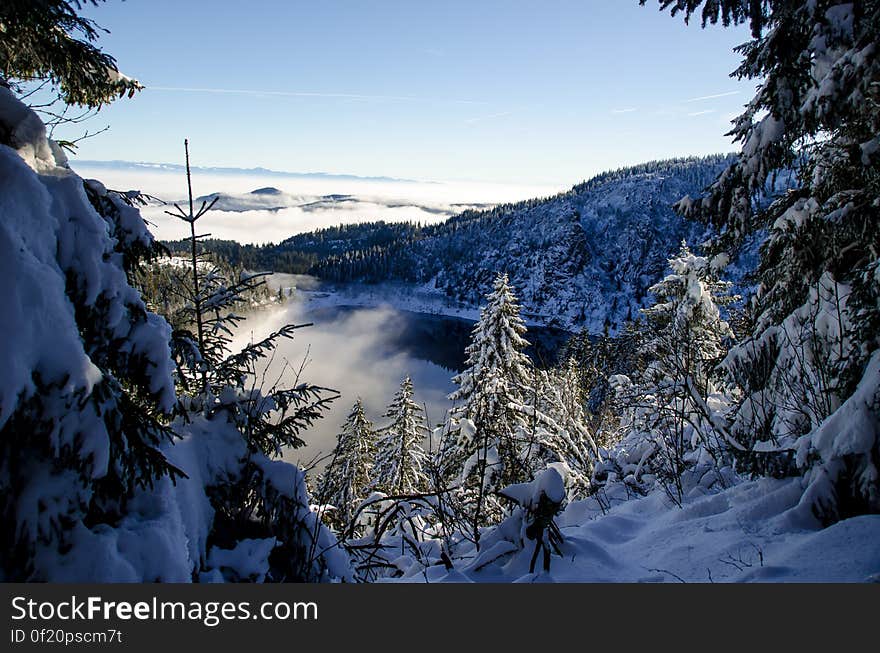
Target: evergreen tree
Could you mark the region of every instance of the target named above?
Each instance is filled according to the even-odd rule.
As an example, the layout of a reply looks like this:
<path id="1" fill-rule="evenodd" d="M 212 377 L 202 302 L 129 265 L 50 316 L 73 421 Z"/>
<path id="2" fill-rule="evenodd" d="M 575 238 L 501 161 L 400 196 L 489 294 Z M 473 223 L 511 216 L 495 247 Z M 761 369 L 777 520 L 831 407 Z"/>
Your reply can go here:
<path id="1" fill-rule="evenodd" d="M 362 402 L 358 398 L 337 437 L 337 443 L 331 460 L 319 478 L 315 495 L 320 504 L 329 507 L 324 510 L 324 518 L 340 532 L 346 531 L 359 504 L 367 497 L 372 481 L 371 475 L 376 454 L 376 435 L 373 429 L 373 424 L 366 418 Z"/>
<path id="2" fill-rule="evenodd" d="M 64 154 L 48 139 L 42 121 L 5 88 L 0 88 L 0 150 L 3 154 L 0 178 L 0 249 L 8 287 L 4 287 L 5 332 L 10 339 L 3 348 L 4 377 L 0 389 L 0 508 L 4 525 L 0 540 L 0 574 L 6 580 L 44 580 L 52 578 L 50 566 L 66 556 L 77 557 L 127 515 L 134 494 L 170 476 L 178 479 L 182 473 L 168 461 L 161 448 L 174 438 L 167 422 L 176 402 L 168 346 L 169 327 L 162 318 L 146 309 L 128 274 L 156 254 L 157 246 L 138 211 L 126 202 L 127 197 L 78 178 L 67 166 Z"/>
<path id="3" fill-rule="evenodd" d="M 530 477 L 528 458 L 534 445 L 522 407 L 533 393 L 531 363 L 522 350 L 529 344 L 523 337 L 526 329 L 518 304 L 505 274 L 499 274 L 473 331 L 465 370 L 452 380 L 460 387 L 449 398 L 456 403 L 449 416 L 450 423 L 438 454 L 438 465 L 444 480 L 457 479 L 461 486 L 462 497 L 475 526 L 483 523 L 497 520 L 502 515 L 496 492 L 512 483 L 528 481 Z"/>
<path id="4" fill-rule="evenodd" d="M 714 473 L 716 465 L 722 462 L 725 449 L 733 440 L 720 445 L 714 438 L 727 432 L 717 413 L 727 400 L 716 385 L 715 369 L 732 341 L 733 334 L 727 322 L 722 319 L 719 308 L 735 299 L 728 295 L 730 283 L 718 280 L 709 258 L 693 255 L 683 242 L 681 251 L 669 261 L 671 273 L 650 289 L 659 301 L 644 311 L 648 333 L 644 346 L 647 365 L 629 391 L 630 414 L 628 428 L 632 437 L 648 439 L 654 451 L 642 460 L 660 480 L 672 499 L 680 503 L 687 485 L 691 482 L 685 475 L 692 472 L 698 475 L 697 481 L 710 482 L 705 473 Z"/>
<path id="5" fill-rule="evenodd" d="M 880 267 L 880 97 L 880 38 L 880 1 L 770 0 L 763 2 L 680 0 L 659 0 L 660 6 L 689 18 L 701 10 L 703 23 L 750 23 L 752 40 L 739 48 L 744 60 L 734 74 L 737 78 L 762 80 L 756 94 L 730 132 L 743 146 L 738 158 L 699 199 L 684 198 L 680 210 L 705 219 L 723 229 L 720 245 L 729 247 L 761 229 L 768 232 L 759 267 L 760 288 L 750 308 L 751 334 L 732 352 L 726 366 L 743 397 L 733 416 L 732 434 L 746 450 L 742 460 L 753 473 L 793 473 L 796 466 L 808 474 L 811 490 L 807 493 L 826 519 L 880 509 L 880 435 L 880 382 L 868 375 L 880 360 L 880 285 L 877 280 Z M 778 170 L 794 170 L 800 185 L 763 211 L 755 200 L 771 188 Z M 865 425 L 861 437 L 845 430 L 833 435 L 820 426 L 846 403 L 850 418 Z M 821 315 L 830 308 L 831 320 Z"/>
<path id="6" fill-rule="evenodd" d="M 734 335 L 726 321 L 722 319 L 719 307 L 726 306 L 737 298 L 729 295 L 731 283 L 717 279 L 718 270 L 708 258 L 692 254 L 686 244 L 682 243 L 680 251 L 668 261 L 672 273 L 649 289 L 658 301 L 654 305 L 642 311 L 647 319 L 653 335 L 645 345 L 645 353 L 652 361 L 648 369 L 656 369 L 659 375 L 680 378 L 679 382 L 687 392 L 695 391 L 703 400 L 713 389 L 711 378 L 715 367 L 724 355 Z"/>
<path id="7" fill-rule="evenodd" d="M 644 368 L 644 339 L 647 331 L 637 322 L 628 321 L 617 335 L 611 336 L 607 334 L 597 336 L 584 331 L 576 335 L 566 344 L 562 355 L 562 359 L 571 359 L 575 364 L 585 400 L 585 417 L 598 447 L 607 449 L 611 444 L 609 437 L 616 427 L 611 427 L 611 423 L 615 422 L 619 414 L 609 380 L 614 375 L 632 375 L 638 370 Z"/>
<path id="8" fill-rule="evenodd" d="M 373 473 L 375 489 L 391 495 L 412 494 L 426 491 L 428 487 L 427 467 L 428 463 L 427 455 L 422 445 L 428 433 L 423 410 L 413 399 L 413 385 L 410 378 L 406 377 L 395 395 L 384 416 L 392 420 L 390 424 L 378 432 L 379 438 L 375 463 Z"/>
<path id="9" fill-rule="evenodd" d="M 535 474 L 548 465 L 562 462 L 567 472 L 566 485 L 569 499 L 582 499 L 588 494 L 594 461 L 599 460 L 599 451 L 592 434 L 587 425 L 584 410 L 585 403 L 580 370 L 574 359 L 570 357 L 563 365 L 548 371 L 538 370 L 534 399 L 526 408 L 526 412 L 532 423 L 537 446 L 532 455 Z"/>
<path id="10" fill-rule="evenodd" d="M 129 276 L 135 268 L 157 254 L 157 246 L 136 209 L 128 204 L 134 197 L 109 191 L 96 182 L 85 182 L 70 171 L 59 145 L 48 138 L 42 120 L 13 96 L 27 84 L 51 83 L 65 102 L 96 107 L 140 86 L 120 76 L 112 58 L 93 45 L 98 33 L 94 23 L 77 15 L 79 2 L 9 0 L 0 6 L 0 144 L 4 153 L 0 195 L 3 199 L 3 256 L 11 283 L 5 304 L 15 338 L 8 342 L 0 414 L 0 506 L 4 523 L 0 571 L 5 580 L 44 580 L 52 578 L 66 557 L 74 560 L 129 514 L 129 505 L 136 493 L 164 479 L 182 476 L 160 450 L 173 438 L 166 421 L 175 401 L 167 358 L 167 323 L 145 308 Z M 45 212 L 51 201 L 56 209 Z"/>
<path id="11" fill-rule="evenodd" d="M 718 445 L 714 439 L 717 430 L 724 430 L 715 414 L 724 401 L 717 386 L 715 369 L 733 342 L 734 335 L 728 324 L 721 316 L 719 307 L 728 305 L 737 298 L 729 295 L 731 283 L 717 279 L 718 271 L 709 259 L 691 253 L 683 242 L 680 252 L 669 261 L 672 273 L 650 289 L 659 302 L 644 311 L 651 334 L 645 345 L 645 354 L 650 361 L 641 378 L 645 395 L 654 397 L 659 410 L 649 418 L 654 420 L 654 432 L 660 436 L 663 471 L 678 486 L 677 499 L 681 499 L 680 480 L 686 466 L 692 463 L 690 452 L 701 446 L 710 452 L 715 462 L 720 463 L 724 447 Z"/>
<path id="12" fill-rule="evenodd" d="M 126 94 L 130 97 L 142 88 L 139 83 L 120 74 L 114 58 L 101 50 L 95 45 L 101 29 L 95 22 L 78 14 L 84 5 L 98 6 L 104 0 L 5 0 L 0 7 L 0 84 L 16 87 L 20 84 L 47 80 L 57 89 L 60 99 L 67 104 L 96 108 Z"/>
<path id="13" fill-rule="evenodd" d="M 16 82 L 42 77 L 60 86 L 63 101 L 97 107 L 132 85 L 117 72 L 110 57 L 71 37 L 68 31 L 93 29 L 65 2 L 13 2 L 0 5 L 0 10 L 0 162 L 0 264 L 11 283 L 2 287 L 8 341 L 1 353 L 4 373 L 0 389 L 0 510 L 5 525 L 0 540 L 0 577 L 4 580 L 97 581 L 183 581 L 203 579 L 295 580 L 348 577 L 346 557 L 333 554 L 333 537 L 309 510 L 302 471 L 270 457 L 295 439 L 298 430 L 320 414 L 321 400 L 310 386 L 264 394 L 244 382 L 267 345 L 260 342 L 216 368 L 199 347 L 146 307 L 134 284 L 141 267 L 161 251 L 134 205 L 143 200 L 136 192 L 119 193 L 77 176 L 37 115 L 15 97 Z M 237 295 L 230 287 L 197 295 L 196 307 L 222 312 Z M 188 398 L 177 401 L 174 378 L 197 379 Z M 172 339 L 191 355 L 174 360 L 169 344 Z M 216 316 L 202 322 L 221 330 L 231 323 Z"/>
<path id="14" fill-rule="evenodd" d="M 263 275 L 242 275 L 236 280 L 226 280 L 218 268 L 200 255 L 195 223 L 214 205 L 203 202 L 197 211 L 192 198 L 188 145 L 185 141 L 189 204 L 187 211 L 178 206 L 168 213 L 189 223 L 191 232 L 189 269 L 179 282 L 187 302 L 169 318 L 173 325 L 172 348 L 183 397 L 179 406 L 183 422 L 203 420 L 219 433 L 233 429 L 240 439 L 240 454 L 234 467 L 208 487 L 208 495 L 215 512 L 207 546 L 225 550 L 234 549 L 245 539 L 274 538 L 267 580 L 307 580 L 321 578 L 323 560 L 316 552 L 320 529 L 313 526 L 302 471 L 278 459 L 286 450 L 304 445 L 299 434 L 321 416 L 333 398 L 326 389 L 298 381 L 291 388 L 258 386 L 258 367 L 264 365 L 280 339 L 291 338 L 301 325 L 287 325 L 259 341 L 249 343 L 239 352 L 230 351 L 233 330 L 243 319 L 235 310 L 247 302 L 245 294 L 263 284 Z M 278 485 L 281 480 L 297 484 L 294 488 Z"/>

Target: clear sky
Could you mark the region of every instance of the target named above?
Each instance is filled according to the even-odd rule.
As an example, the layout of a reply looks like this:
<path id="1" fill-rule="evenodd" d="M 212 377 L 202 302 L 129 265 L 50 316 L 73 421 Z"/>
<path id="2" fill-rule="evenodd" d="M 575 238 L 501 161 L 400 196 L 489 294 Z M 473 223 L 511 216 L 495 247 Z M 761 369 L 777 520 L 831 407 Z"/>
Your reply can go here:
<path id="1" fill-rule="evenodd" d="M 637 0 L 444 0 L 430 3 L 411 0 L 112 0 L 86 13 L 109 31 L 100 45 L 116 58 L 122 71 L 146 84 L 146 91 L 102 110 L 88 126 L 93 131 L 109 123 L 111 130 L 81 143 L 78 159 L 181 162 L 183 137 L 190 138 L 194 162 L 205 166 L 260 167 L 291 171 L 318 171 L 428 179 L 456 179 L 571 184 L 604 169 L 665 157 L 733 150 L 726 133 L 730 119 L 749 100 L 753 86 L 729 78 L 740 59 L 731 49 L 749 37 L 744 29 L 688 26 L 651 6 L 639 8 Z"/>

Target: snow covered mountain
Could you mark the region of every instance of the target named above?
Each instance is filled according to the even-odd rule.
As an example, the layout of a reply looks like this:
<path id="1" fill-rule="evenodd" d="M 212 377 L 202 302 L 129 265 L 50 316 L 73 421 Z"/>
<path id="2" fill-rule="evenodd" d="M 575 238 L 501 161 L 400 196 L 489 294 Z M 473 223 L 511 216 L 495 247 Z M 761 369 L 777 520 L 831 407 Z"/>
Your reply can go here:
<path id="1" fill-rule="evenodd" d="M 534 321 L 567 328 L 586 328 L 594 333 L 616 328 L 648 303 L 647 289 L 661 277 L 670 255 L 676 252 L 682 240 L 697 246 L 710 235 L 704 225 L 683 219 L 671 206 L 685 195 L 698 195 L 731 161 L 729 154 L 651 162 L 599 175 L 555 197 L 505 205 L 482 211 L 465 211 L 441 225 L 425 227 L 420 232 L 382 247 L 351 251 L 319 261 L 313 272 L 326 279 L 340 281 L 374 281 L 399 280 L 425 284 L 453 299 L 478 306 L 497 272 L 506 272 L 521 299 L 526 317 Z M 750 248 L 731 271 L 732 276 L 741 277 L 754 253 Z"/>

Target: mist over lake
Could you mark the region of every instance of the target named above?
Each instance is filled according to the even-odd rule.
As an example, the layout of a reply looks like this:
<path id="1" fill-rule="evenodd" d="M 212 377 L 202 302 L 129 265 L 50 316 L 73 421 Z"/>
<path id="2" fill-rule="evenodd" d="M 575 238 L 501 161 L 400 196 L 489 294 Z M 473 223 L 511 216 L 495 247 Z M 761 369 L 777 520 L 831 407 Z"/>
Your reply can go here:
<path id="1" fill-rule="evenodd" d="M 287 453 L 285 459 L 304 464 L 332 450 L 339 429 L 357 398 L 362 399 L 369 418 L 378 425 L 401 380 L 409 374 L 413 379 L 416 400 L 426 407 L 429 427 L 443 421 L 450 404 L 446 397 L 455 387 L 450 378 L 462 367 L 473 321 L 479 314 L 471 306 L 456 313 L 469 319 L 420 312 L 436 310 L 419 305 L 403 311 L 383 301 L 383 292 L 367 288 L 347 306 L 324 302 L 295 301 L 251 313 L 236 336 L 236 346 L 262 337 L 288 323 L 315 325 L 297 331 L 293 340 L 282 341 L 264 381 L 270 383 L 283 373 L 281 385 L 293 384 L 302 363 L 302 380 L 340 392 L 326 416 L 301 435 L 307 446 Z M 274 173 L 267 171 L 219 171 L 194 169 L 192 179 L 194 196 L 207 199 L 220 194 L 219 206 L 199 220 L 200 233 L 244 243 L 279 242 L 287 237 L 333 225 L 378 220 L 438 223 L 467 208 L 477 208 L 559 192 L 560 187 L 459 181 L 453 182 Z M 99 178 L 109 189 L 137 189 L 161 201 L 140 209 L 156 238 L 173 240 L 189 236 L 189 225 L 164 213 L 174 201 L 180 203 L 187 193 L 185 172 L 167 167 L 124 163 L 78 163 L 71 163 L 82 176 Z M 301 290 L 312 290 L 320 283 L 310 277 L 276 274 L 269 278 L 270 288 L 295 285 Z M 394 304 L 415 289 L 403 289 Z"/>
<path id="2" fill-rule="evenodd" d="M 453 371 L 397 347 L 396 343 L 405 331 L 399 312 L 389 307 L 312 311 L 306 303 L 293 301 L 281 306 L 265 309 L 251 314 L 237 335 L 234 346 L 243 346 L 251 339 L 258 339 L 288 323 L 314 325 L 296 331 L 294 339 L 281 341 L 265 378 L 270 382 L 281 375 L 282 384 L 293 385 L 302 365 L 301 381 L 336 390 L 341 395 L 322 419 L 301 435 L 308 444 L 285 455 L 285 459 L 304 464 L 321 454 L 328 454 L 335 444 L 336 434 L 358 397 L 362 400 L 369 418 L 378 423 L 400 382 L 407 374 L 413 379 L 416 401 L 426 406 L 429 423 L 433 425 L 442 420 L 449 405 L 445 396 L 454 389 L 451 379 Z"/>
<path id="3" fill-rule="evenodd" d="M 275 274 L 267 278 L 271 289 L 295 287 L 294 294 L 286 303 L 252 311 L 237 333 L 232 347 L 241 348 L 251 340 L 258 340 L 287 324 L 312 324 L 296 331 L 293 340 L 281 340 L 267 371 L 258 378 L 269 384 L 280 378 L 282 387 L 294 386 L 301 368 L 301 381 L 336 390 L 340 394 L 324 417 L 301 434 L 307 446 L 287 452 L 284 459 L 304 465 L 333 449 L 339 430 L 357 399 L 362 399 L 368 417 L 379 427 L 384 423 L 383 414 L 403 378 L 409 375 L 413 381 L 416 401 L 425 407 L 429 427 L 433 428 L 443 421 L 451 403 L 446 397 L 456 388 L 451 378 L 464 367 L 465 352 L 474 324 L 472 320 L 442 314 L 404 310 L 380 300 L 381 290 L 367 286 L 362 293 L 377 305 L 369 306 L 344 304 L 353 297 L 306 275 Z M 526 336 L 533 344 L 529 351 L 536 359 L 551 360 L 570 334 L 556 329 L 532 327 Z"/>

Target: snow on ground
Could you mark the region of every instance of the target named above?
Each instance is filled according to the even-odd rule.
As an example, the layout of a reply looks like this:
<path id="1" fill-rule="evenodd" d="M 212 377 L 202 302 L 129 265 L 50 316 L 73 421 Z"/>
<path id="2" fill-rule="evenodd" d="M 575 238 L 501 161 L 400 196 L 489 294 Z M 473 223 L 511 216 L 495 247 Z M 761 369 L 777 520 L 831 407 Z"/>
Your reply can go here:
<path id="1" fill-rule="evenodd" d="M 822 529 L 807 510 L 797 505 L 803 492 L 802 479 L 762 479 L 743 482 L 717 494 L 690 499 L 680 508 L 670 503 L 661 491 L 636 499 L 616 502 L 604 515 L 594 498 L 570 504 L 557 519 L 565 539 L 562 547 L 563 557 L 553 555 L 549 573 L 528 573 L 534 543 L 527 540 L 524 548 L 504 555 L 485 567 L 486 555 L 479 562 L 459 561 L 451 574 L 440 565 L 402 580 L 414 582 L 607 582 L 851 582 L 880 581 L 880 515 L 862 515 Z"/>

